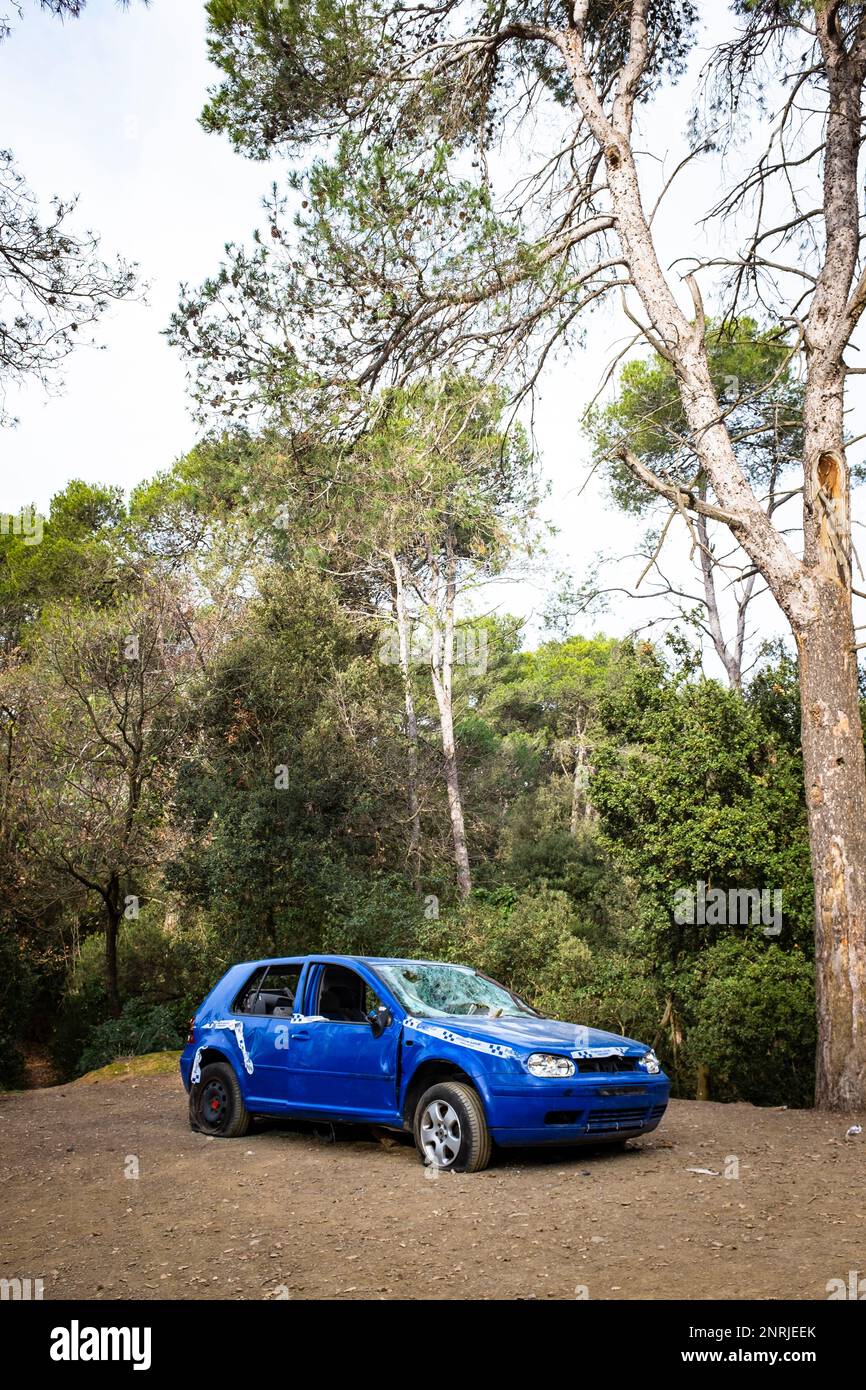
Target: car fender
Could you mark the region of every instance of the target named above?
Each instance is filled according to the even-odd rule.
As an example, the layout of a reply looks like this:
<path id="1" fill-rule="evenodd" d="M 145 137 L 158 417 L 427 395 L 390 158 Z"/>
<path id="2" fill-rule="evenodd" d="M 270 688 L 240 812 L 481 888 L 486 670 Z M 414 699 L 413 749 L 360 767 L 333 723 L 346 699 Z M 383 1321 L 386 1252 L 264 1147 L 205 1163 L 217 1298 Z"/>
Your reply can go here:
<path id="1" fill-rule="evenodd" d="M 204 1020 L 198 1027 L 200 1031 L 200 1040 L 193 1055 L 190 1072 L 190 1084 L 194 1085 L 199 1081 L 202 1062 L 202 1055 L 206 1052 L 220 1054 L 222 1060 L 231 1066 L 243 1091 L 254 1067 L 248 1053 L 241 1020 Z"/>
<path id="2" fill-rule="evenodd" d="M 407 1018 L 403 1023 L 402 1069 L 400 1081 L 399 1105 L 401 1112 L 405 1113 L 407 1096 L 417 1079 L 417 1074 L 422 1067 L 432 1067 L 438 1064 L 446 1068 L 457 1068 L 467 1076 L 481 1097 L 486 1113 L 490 1110 L 489 1065 L 486 1053 L 466 1045 L 466 1040 L 456 1043 L 419 1029 Z"/>

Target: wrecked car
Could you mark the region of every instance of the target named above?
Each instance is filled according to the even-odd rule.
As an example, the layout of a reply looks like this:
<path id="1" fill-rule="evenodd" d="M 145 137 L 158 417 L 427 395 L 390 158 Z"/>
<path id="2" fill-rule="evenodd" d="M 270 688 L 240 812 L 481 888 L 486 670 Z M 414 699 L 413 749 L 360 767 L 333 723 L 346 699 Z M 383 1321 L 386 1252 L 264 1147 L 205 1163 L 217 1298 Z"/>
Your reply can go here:
<path id="1" fill-rule="evenodd" d="M 657 1128 L 668 1104 L 669 1083 L 653 1051 L 639 1042 L 583 1026 L 544 1018 L 507 988 L 468 966 L 429 961 L 322 955 L 257 961 L 233 966 L 209 994 L 194 1017 L 180 1063 L 192 1128 L 210 1136 L 239 1137 L 247 1132 L 255 1115 L 370 1125 L 412 1132 L 421 1160 L 436 1168 L 471 1174 L 487 1166 L 494 1146 L 619 1144 Z"/>

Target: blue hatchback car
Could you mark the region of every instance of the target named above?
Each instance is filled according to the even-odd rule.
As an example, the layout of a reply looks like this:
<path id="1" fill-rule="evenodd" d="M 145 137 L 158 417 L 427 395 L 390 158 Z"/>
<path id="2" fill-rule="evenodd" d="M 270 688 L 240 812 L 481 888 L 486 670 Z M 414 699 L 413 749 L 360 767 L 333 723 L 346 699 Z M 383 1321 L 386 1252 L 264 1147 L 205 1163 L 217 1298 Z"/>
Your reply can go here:
<path id="1" fill-rule="evenodd" d="M 192 1128 L 209 1135 L 229 1137 L 245 1135 L 255 1115 L 369 1124 L 412 1132 L 422 1161 L 441 1169 L 475 1173 L 488 1165 L 493 1145 L 620 1144 L 657 1128 L 667 1106 L 670 1085 L 651 1048 L 624 1037 L 542 1017 L 508 989 L 470 967 L 437 962 L 346 956 L 306 956 L 244 963 L 231 968 L 204 1001 L 193 1020 L 180 1064 Z"/>

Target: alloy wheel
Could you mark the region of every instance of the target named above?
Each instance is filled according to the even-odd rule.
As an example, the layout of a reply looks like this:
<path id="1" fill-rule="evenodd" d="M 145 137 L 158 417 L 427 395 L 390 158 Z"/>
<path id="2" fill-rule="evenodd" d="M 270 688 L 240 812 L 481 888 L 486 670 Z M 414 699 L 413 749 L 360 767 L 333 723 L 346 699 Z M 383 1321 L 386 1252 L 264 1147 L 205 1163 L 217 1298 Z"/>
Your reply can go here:
<path id="1" fill-rule="evenodd" d="M 446 1100 L 438 1099 L 427 1105 L 422 1115 L 420 1126 L 420 1139 L 426 1159 L 429 1163 L 438 1168 L 447 1168 L 453 1165 L 460 1151 L 462 1135 L 459 1117 L 455 1109 Z"/>

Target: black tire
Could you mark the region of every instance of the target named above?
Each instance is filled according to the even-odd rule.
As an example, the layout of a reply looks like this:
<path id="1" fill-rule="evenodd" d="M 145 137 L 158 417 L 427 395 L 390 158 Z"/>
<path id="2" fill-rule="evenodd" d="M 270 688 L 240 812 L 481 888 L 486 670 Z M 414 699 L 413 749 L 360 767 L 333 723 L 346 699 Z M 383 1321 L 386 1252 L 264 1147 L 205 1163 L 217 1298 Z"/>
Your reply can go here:
<path id="1" fill-rule="evenodd" d="M 432 1086 L 420 1097 L 415 1110 L 413 1129 L 417 1151 L 422 1161 L 427 1165 L 446 1171 L 469 1173 L 481 1171 L 490 1163 L 492 1144 L 481 1099 L 472 1086 L 461 1082 L 443 1081 Z M 449 1142 L 447 1126 L 442 1124 L 445 1135 L 426 1144 L 422 1132 L 429 1108 L 434 1106 L 444 1120 L 448 1120 L 448 1110 L 456 1117 L 457 1126 L 455 1131 L 453 1124 L 450 1133 L 454 1143 Z M 432 1149 L 433 1142 L 439 1145 L 439 1154 Z"/>
<path id="2" fill-rule="evenodd" d="M 189 1116 L 191 1128 L 207 1135 L 228 1138 L 241 1137 L 248 1132 L 252 1119 L 244 1105 L 239 1083 L 231 1066 L 226 1063 L 211 1063 L 202 1068 L 199 1081 L 189 1089 Z"/>

